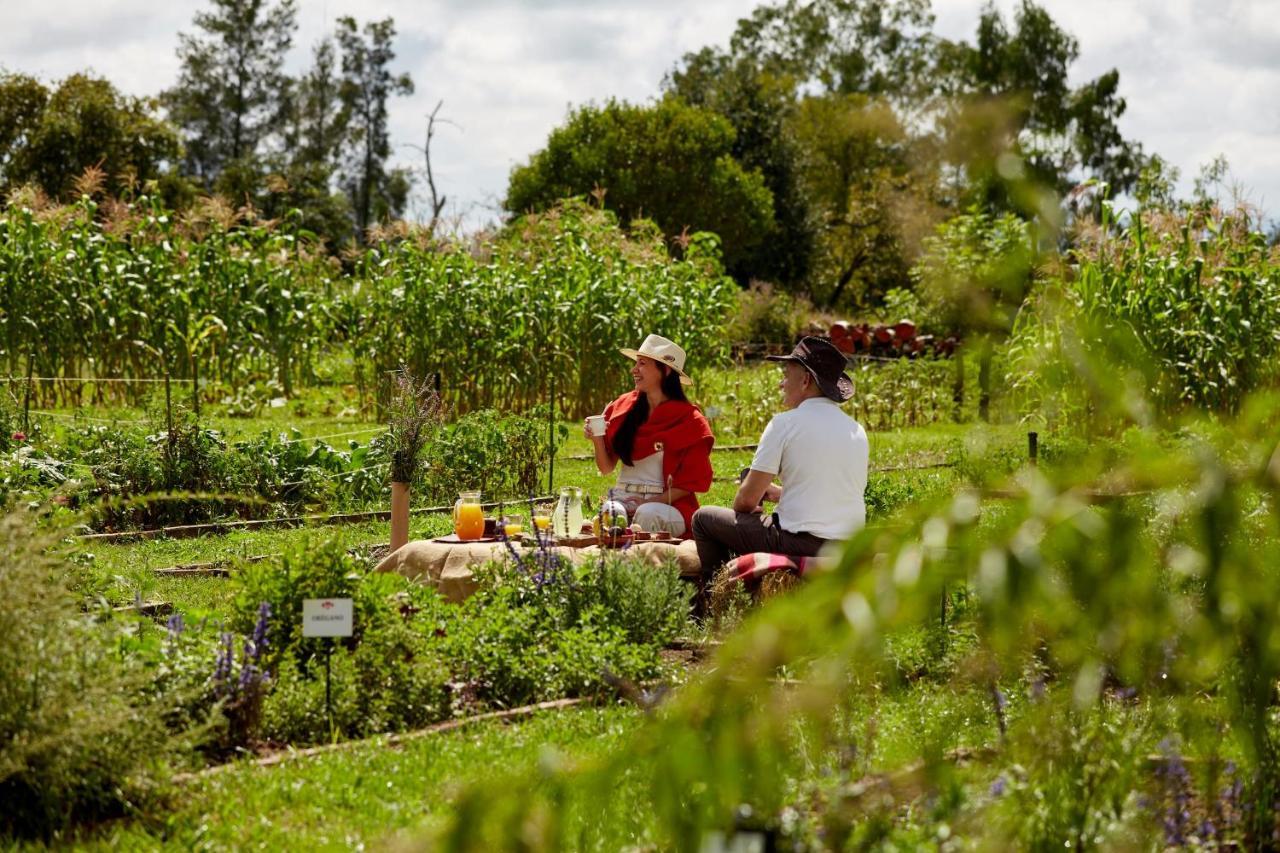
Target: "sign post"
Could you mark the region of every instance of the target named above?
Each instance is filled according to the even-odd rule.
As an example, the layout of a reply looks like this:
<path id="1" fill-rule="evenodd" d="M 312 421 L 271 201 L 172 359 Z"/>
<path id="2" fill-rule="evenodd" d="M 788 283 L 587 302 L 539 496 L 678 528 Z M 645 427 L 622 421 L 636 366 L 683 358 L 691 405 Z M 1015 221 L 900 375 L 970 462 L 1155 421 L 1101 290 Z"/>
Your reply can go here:
<path id="1" fill-rule="evenodd" d="M 334 637 L 350 637 L 353 633 L 353 600 L 349 598 L 324 598 L 320 599 L 303 599 L 303 637 L 320 637 L 325 639 L 325 696 L 326 714 L 331 733 L 333 726 L 331 700 L 331 656 Z"/>

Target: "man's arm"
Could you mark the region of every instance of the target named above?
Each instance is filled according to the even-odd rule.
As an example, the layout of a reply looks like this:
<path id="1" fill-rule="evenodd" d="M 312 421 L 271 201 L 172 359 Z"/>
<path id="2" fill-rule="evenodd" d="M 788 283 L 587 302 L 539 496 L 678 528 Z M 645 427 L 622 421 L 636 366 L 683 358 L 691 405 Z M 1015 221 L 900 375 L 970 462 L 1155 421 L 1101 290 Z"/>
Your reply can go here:
<path id="1" fill-rule="evenodd" d="M 748 513 L 759 511 L 761 502 L 768 492 L 778 487 L 771 487 L 772 473 L 750 469 L 740 485 L 734 499 L 733 508 L 735 512 Z"/>

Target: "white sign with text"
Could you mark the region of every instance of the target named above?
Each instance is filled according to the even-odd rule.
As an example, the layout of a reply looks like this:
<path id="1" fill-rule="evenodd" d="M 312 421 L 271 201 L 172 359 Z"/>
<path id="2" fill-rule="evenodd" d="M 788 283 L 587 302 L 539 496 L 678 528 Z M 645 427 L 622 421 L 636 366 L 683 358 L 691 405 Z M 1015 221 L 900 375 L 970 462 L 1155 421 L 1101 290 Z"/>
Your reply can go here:
<path id="1" fill-rule="evenodd" d="M 304 637 L 348 637 L 353 635 L 353 600 L 349 598 L 325 598 L 321 599 L 303 599 L 303 628 L 302 632 Z"/>

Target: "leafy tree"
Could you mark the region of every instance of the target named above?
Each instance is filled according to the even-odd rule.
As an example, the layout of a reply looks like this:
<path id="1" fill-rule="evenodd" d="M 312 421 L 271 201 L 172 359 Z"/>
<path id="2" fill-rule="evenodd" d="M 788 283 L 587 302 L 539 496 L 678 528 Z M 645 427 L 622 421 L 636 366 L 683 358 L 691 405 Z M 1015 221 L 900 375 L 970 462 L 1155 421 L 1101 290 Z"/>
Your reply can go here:
<path id="1" fill-rule="evenodd" d="M 302 228 L 338 241 L 344 240 L 351 231 L 352 213 L 349 198 L 334 189 L 334 181 L 340 165 L 340 157 L 349 133 L 350 113 L 341 96 L 342 81 L 339 75 L 339 60 L 333 39 L 324 38 L 314 46 L 312 68 L 299 78 L 290 82 L 285 107 L 288 118 L 283 135 L 283 149 L 276 157 L 276 172 L 268 186 L 269 193 L 261 202 L 265 214 L 270 217 L 286 215 L 291 210 L 299 210 Z"/>
<path id="2" fill-rule="evenodd" d="M 731 123 L 736 133 L 729 153 L 747 170 L 758 170 L 773 198 L 774 228 L 753 247 L 740 247 L 732 271 L 741 281 L 755 278 L 795 286 L 807 281 L 812 267 L 818 225 L 800 176 L 801 149 L 787 127 L 787 119 L 794 107 L 794 87 L 788 77 L 761 72 L 754 60 L 734 56 L 710 47 L 685 56 L 682 67 L 673 70 L 664 81 L 664 88 L 693 106 L 718 112 Z"/>
<path id="3" fill-rule="evenodd" d="M 155 115 L 155 104 L 150 100 L 122 96 L 108 81 L 83 74 L 72 74 L 51 92 L 33 78 L 13 74 L 0 80 L 0 166 L 4 184 L 10 187 L 33 182 L 53 197 L 63 197 L 72 191 L 76 179 L 90 167 L 97 168 L 117 190 L 128 190 L 136 184 L 168 176 L 168 166 L 176 161 L 182 150 L 176 131 Z"/>
<path id="4" fill-rule="evenodd" d="M 1036 261 L 1036 241 L 1028 223 L 1012 213 L 993 215 L 976 206 L 938 226 L 935 233 L 924 241 L 924 251 L 912 274 L 927 310 L 939 323 L 977 345 L 979 365 L 979 416 L 987 421 L 991 394 L 991 372 L 995 341 L 1011 332 L 1015 315 L 1031 288 Z M 957 415 L 963 398 L 964 358 L 955 358 Z"/>
<path id="5" fill-rule="evenodd" d="M 413 94 L 413 83 L 408 73 L 394 75 L 388 68 L 396 56 L 391 45 L 396 32 L 392 18 L 365 23 L 362 33 L 353 17 L 339 18 L 337 36 L 343 52 L 341 98 L 343 106 L 351 119 L 347 166 L 343 179 L 351 200 L 358 235 L 362 238 L 369 226 L 375 222 L 400 215 L 406 204 L 410 183 L 406 170 L 387 171 L 386 164 L 391 152 L 387 123 L 387 101 L 392 96 Z"/>
<path id="6" fill-rule="evenodd" d="M 927 204 L 932 176 L 913 170 L 909 135 L 887 102 L 862 95 L 830 95 L 803 99 L 788 125 L 803 154 L 800 173 L 807 197 L 817 216 L 817 236 L 810 290 L 820 305 L 833 306 L 852 300 L 861 306 L 879 302 L 890 288 L 904 286 L 918 233 L 937 219 Z"/>
<path id="7" fill-rule="evenodd" d="M 186 143 L 186 170 L 209 190 L 215 188 L 237 198 L 253 192 L 258 184 L 264 143 L 281 120 L 282 102 L 289 87 L 282 67 L 296 28 L 296 12 L 293 0 L 270 4 L 265 0 L 211 0 L 212 10 L 196 14 L 194 22 L 200 34 L 181 34 L 178 52 L 182 68 L 178 84 L 163 95 L 172 121 L 182 129 Z"/>
<path id="8" fill-rule="evenodd" d="M 1057 25 L 1047 11 L 1030 0 L 1023 0 L 1015 13 L 1011 31 L 997 8 L 988 4 L 980 17 L 975 42 L 944 43 L 940 48 L 939 68 L 945 91 L 951 96 L 943 122 L 944 132 L 952 138 L 951 159 L 966 166 L 969 183 L 963 194 L 995 209 L 1027 206 L 1007 197 L 1004 178 L 1025 170 L 1032 179 L 1062 195 L 1086 175 L 1096 177 L 1121 192 L 1134 188 L 1145 162 L 1140 145 L 1123 139 L 1117 124 L 1127 105 L 1119 93 L 1119 74 L 1114 69 L 1073 89 L 1068 82 L 1070 68 L 1080 54 L 1077 40 Z"/>
<path id="9" fill-rule="evenodd" d="M 670 241 L 692 231 L 711 231 L 721 238 L 729 271 L 740 271 L 747 254 L 767 236 L 774 225 L 772 200 L 760 172 L 743 168 L 731 155 L 735 132 L 729 122 L 714 113 L 687 104 L 672 96 L 648 107 L 611 100 L 602 106 L 586 106 L 572 113 L 565 125 L 553 131 L 545 148 L 512 172 L 506 202 L 507 209 L 517 213 L 549 209 L 561 198 L 593 194 L 625 224 L 643 217 L 654 221 Z"/>
<path id="10" fill-rule="evenodd" d="M 0 74 L 0 185 L 11 185 L 22 182 L 14 179 L 12 170 L 16 161 L 21 160 L 48 101 L 49 93 L 46 87 L 33 77 L 19 74 Z"/>

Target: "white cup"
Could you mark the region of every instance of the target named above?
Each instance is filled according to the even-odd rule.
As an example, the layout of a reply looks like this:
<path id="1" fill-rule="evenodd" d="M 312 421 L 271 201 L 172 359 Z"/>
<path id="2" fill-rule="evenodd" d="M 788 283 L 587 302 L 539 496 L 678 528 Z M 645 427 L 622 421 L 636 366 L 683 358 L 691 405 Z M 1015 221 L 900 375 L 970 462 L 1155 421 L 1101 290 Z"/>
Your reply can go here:
<path id="1" fill-rule="evenodd" d="M 587 418 L 587 424 L 592 436 L 603 436 L 606 431 L 606 418 L 602 415 L 592 415 Z"/>

